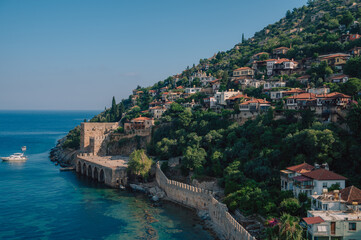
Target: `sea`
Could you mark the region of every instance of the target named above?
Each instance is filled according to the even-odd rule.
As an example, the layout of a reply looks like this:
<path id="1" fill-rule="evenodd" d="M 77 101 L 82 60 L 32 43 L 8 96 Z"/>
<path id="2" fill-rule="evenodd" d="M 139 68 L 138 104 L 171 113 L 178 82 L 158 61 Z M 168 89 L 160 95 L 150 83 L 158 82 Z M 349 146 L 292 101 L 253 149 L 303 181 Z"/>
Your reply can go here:
<path id="1" fill-rule="evenodd" d="M 189 239 L 206 240 L 214 239 L 211 233 L 207 231 L 198 217 L 193 211 L 165 201 L 156 206 L 144 195 L 116 189 L 111 189 L 86 177 L 73 172 L 60 172 L 59 167 L 49 160 L 49 150 L 56 145 L 57 140 L 65 136 L 69 130 L 80 124 L 85 119 L 89 119 L 99 112 L 96 111 L 0 111 L 0 156 L 8 156 L 16 152 L 21 152 L 21 147 L 26 145 L 28 160 L 22 163 L 0 162 L 0 239 L 110 239 L 139 239 L 144 240 L 157 239 L 168 240 Z"/>

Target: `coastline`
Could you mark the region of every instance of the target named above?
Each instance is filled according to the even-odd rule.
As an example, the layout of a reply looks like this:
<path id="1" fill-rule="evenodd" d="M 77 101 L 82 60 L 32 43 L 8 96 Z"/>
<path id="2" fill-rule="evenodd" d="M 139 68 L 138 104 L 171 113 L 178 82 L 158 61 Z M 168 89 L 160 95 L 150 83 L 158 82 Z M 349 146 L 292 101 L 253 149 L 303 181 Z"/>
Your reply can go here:
<path id="1" fill-rule="evenodd" d="M 159 186 L 157 183 L 156 178 L 152 182 L 146 183 L 135 183 L 131 182 L 126 186 L 125 190 L 128 191 L 140 192 L 146 196 L 157 206 L 161 205 L 162 201 L 169 202 L 177 205 L 183 208 L 186 208 L 193 211 L 199 219 L 200 222 L 204 230 L 208 231 L 214 238 L 214 240 L 227 240 L 220 233 L 220 232 L 216 230 L 214 225 L 205 211 L 201 211 L 195 208 L 180 202 L 168 197 L 165 193 Z M 63 149 L 61 145 L 66 139 L 66 135 L 64 137 L 58 140 L 56 146 L 50 150 L 49 159 L 56 165 L 58 165 L 63 168 L 75 166 L 75 161 L 78 151 L 73 149 Z"/>

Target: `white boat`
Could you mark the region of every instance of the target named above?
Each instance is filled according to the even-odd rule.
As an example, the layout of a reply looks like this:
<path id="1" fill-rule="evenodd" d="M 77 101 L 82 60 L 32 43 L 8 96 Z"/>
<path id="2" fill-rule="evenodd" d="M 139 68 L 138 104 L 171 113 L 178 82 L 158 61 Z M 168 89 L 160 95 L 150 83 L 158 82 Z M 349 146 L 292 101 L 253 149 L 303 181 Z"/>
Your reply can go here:
<path id="1" fill-rule="evenodd" d="M 4 161 L 26 161 L 27 159 L 27 158 L 24 154 L 27 148 L 25 147 L 27 146 L 24 146 L 21 148 L 23 152 L 21 153 L 13 153 L 15 154 L 8 156 L 10 157 L 2 157 L 0 158 Z"/>
<path id="2" fill-rule="evenodd" d="M 23 154 L 25 153 L 13 153 L 15 154 L 8 156 L 10 157 L 2 157 L 0 158 L 4 161 L 26 161 L 27 159 L 27 157 Z"/>

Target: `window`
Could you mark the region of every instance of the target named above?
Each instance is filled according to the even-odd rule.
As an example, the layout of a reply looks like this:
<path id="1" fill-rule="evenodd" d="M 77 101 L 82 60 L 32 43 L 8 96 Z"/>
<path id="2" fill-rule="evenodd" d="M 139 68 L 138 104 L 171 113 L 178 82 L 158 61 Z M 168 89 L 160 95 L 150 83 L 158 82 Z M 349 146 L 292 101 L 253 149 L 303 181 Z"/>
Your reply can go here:
<path id="1" fill-rule="evenodd" d="M 328 204 L 322 204 L 322 209 L 324 210 L 328 210 Z"/>
<path id="2" fill-rule="evenodd" d="M 327 227 L 325 226 L 317 226 L 318 233 L 319 232 L 327 232 Z"/>
<path id="3" fill-rule="evenodd" d="M 327 188 L 327 182 L 324 182 L 323 184 L 323 188 Z"/>
<path id="4" fill-rule="evenodd" d="M 349 223 L 349 230 L 352 231 L 356 231 L 356 223 Z"/>

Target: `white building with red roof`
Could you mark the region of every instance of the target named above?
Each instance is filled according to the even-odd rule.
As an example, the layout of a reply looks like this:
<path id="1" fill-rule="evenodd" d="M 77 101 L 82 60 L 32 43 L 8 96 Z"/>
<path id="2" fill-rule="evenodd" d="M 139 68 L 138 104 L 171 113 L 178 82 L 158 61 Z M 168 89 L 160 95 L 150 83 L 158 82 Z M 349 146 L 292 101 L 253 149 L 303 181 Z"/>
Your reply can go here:
<path id="1" fill-rule="evenodd" d="M 239 110 L 240 108 L 241 113 L 244 112 L 260 113 L 265 112 L 271 107 L 271 103 L 267 101 L 264 99 L 257 99 L 253 98 L 244 102 L 239 105 Z"/>
<path id="2" fill-rule="evenodd" d="M 233 72 L 233 77 L 247 76 L 252 77 L 254 74 L 254 70 L 248 67 L 240 67 L 242 68 L 235 69 Z"/>

